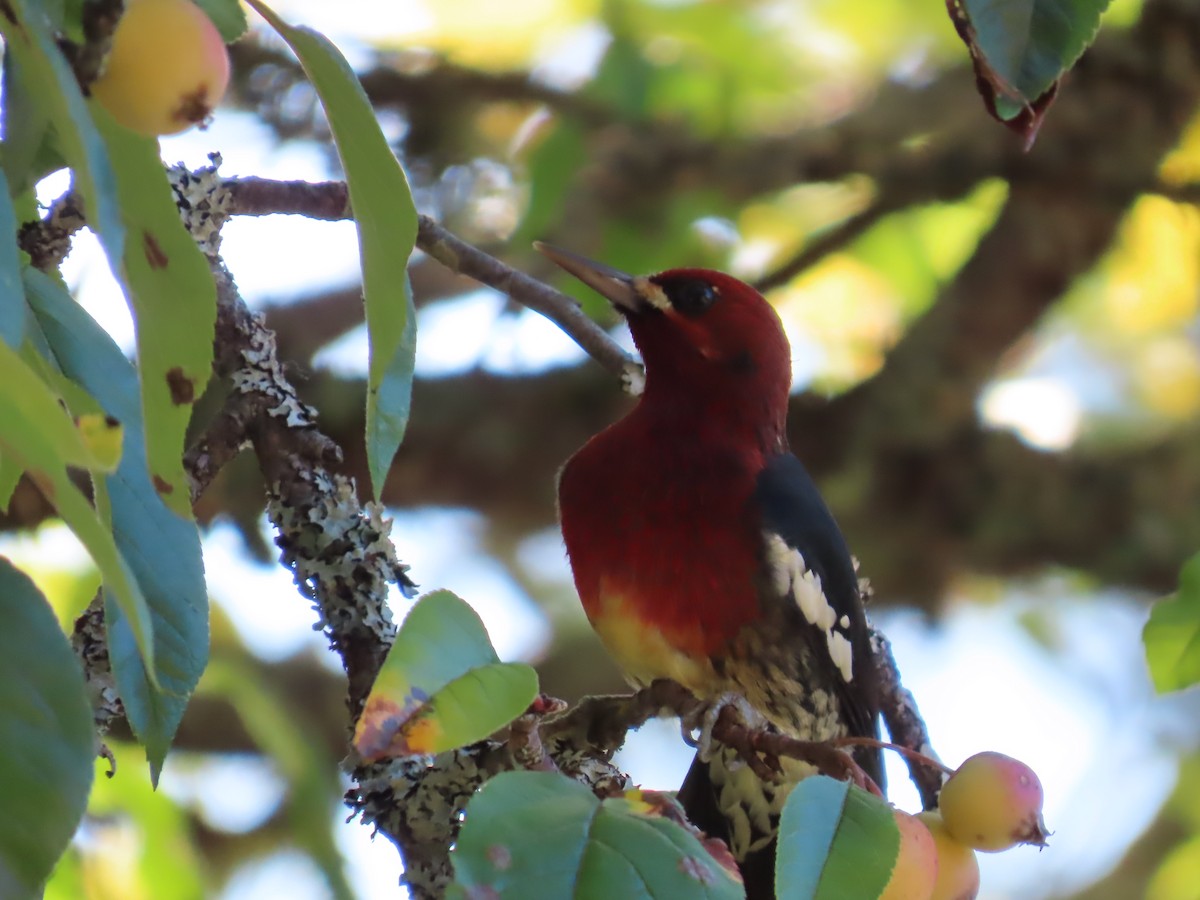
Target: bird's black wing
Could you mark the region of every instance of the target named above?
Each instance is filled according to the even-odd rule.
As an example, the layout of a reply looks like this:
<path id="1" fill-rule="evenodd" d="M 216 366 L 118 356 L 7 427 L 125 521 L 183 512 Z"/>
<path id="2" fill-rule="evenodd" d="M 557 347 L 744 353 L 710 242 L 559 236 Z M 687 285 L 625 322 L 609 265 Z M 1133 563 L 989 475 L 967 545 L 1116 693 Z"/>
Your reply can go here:
<path id="1" fill-rule="evenodd" d="M 763 531 L 763 576 L 764 628 L 772 629 L 760 646 L 765 654 L 783 654 L 764 662 L 776 678 L 782 674 L 804 689 L 799 693 L 833 695 L 845 730 L 855 736 L 878 737 L 878 690 L 867 625 L 854 565 L 840 530 L 799 459 L 789 453 L 773 458 L 757 477 L 751 518 Z M 728 810 L 723 810 L 712 775 L 712 766 L 696 757 L 677 795 L 690 820 L 709 835 L 731 841 Z M 748 853 L 739 861 L 748 900 L 774 898 L 775 841 L 764 846 Z M 876 782 L 883 785 L 882 761 L 878 750 L 860 748 L 855 759 Z"/>
<path id="2" fill-rule="evenodd" d="M 818 588 L 833 613 L 820 609 L 825 617 L 818 626 L 811 621 L 812 615 L 802 613 L 813 640 L 808 643 L 818 657 L 825 652 L 822 669 L 839 699 L 842 713 L 850 735 L 868 737 L 878 737 L 878 683 L 857 574 L 843 535 L 803 465 L 794 455 L 785 452 L 769 461 L 757 479 L 755 498 L 768 545 L 766 565 L 781 565 L 776 538 L 796 556 L 786 561 L 791 567 L 811 572 L 816 578 L 809 578 L 805 586 Z M 881 762 L 877 751 L 855 755 L 873 778 L 882 784 Z"/>

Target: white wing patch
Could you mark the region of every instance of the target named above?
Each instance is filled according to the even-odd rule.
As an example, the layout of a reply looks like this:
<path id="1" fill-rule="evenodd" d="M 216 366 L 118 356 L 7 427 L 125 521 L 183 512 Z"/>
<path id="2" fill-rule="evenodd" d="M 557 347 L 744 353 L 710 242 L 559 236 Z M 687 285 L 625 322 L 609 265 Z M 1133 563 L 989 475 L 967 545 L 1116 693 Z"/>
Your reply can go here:
<path id="1" fill-rule="evenodd" d="M 842 633 L 829 630 L 826 634 L 827 645 L 829 654 L 846 682 L 851 682 L 853 677 L 852 666 L 853 660 L 852 647 L 848 639 Z"/>
<path id="2" fill-rule="evenodd" d="M 852 646 L 846 635 L 834 629 L 849 630 L 850 619 L 845 614 L 839 618 L 836 611 L 825 596 L 819 576 L 808 568 L 801 553 L 775 534 L 764 533 L 767 563 L 773 588 L 782 596 L 792 595 L 807 623 L 824 631 L 829 656 L 847 683 L 853 680 L 853 659 Z"/>

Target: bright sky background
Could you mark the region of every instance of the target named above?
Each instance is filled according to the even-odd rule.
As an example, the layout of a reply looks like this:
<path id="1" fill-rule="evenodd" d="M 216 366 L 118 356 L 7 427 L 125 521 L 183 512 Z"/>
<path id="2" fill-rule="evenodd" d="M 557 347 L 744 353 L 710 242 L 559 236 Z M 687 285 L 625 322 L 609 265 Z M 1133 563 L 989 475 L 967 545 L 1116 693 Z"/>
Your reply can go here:
<path id="1" fill-rule="evenodd" d="M 1140 642 L 1145 599 L 1115 594 L 1079 597 L 1066 580 L 1049 577 L 984 602 L 951 603 L 947 617 L 935 626 L 902 611 L 882 611 L 877 619 L 891 638 L 907 685 L 917 696 L 940 754 L 951 765 L 984 748 L 1008 753 L 1031 763 L 1046 785 L 1046 820 L 1056 835 L 1043 853 L 1025 848 L 997 856 L 981 855 L 984 898 L 1039 898 L 1073 891 L 1108 870 L 1157 811 L 1174 784 L 1176 751 L 1200 741 L 1197 694 L 1156 698 L 1147 679 Z M 397 514 L 394 541 L 423 588 L 448 587 L 477 606 L 502 657 L 535 659 L 550 633 L 541 613 L 497 563 L 472 549 L 481 520 L 469 510 L 424 510 Z M 502 319 L 497 295 L 484 290 L 421 313 L 417 371 L 426 376 L 446 375 L 480 364 L 497 371 L 532 370 L 579 361 L 583 353 L 554 326 L 534 313 Z M 225 230 L 224 256 L 251 305 L 353 280 L 357 270 L 354 225 L 274 217 L 233 221 Z M 272 661 L 300 651 L 317 653 L 337 667 L 312 627 L 312 614 L 283 569 L 247 562 L 232 527 L 218 523 L 204 542 L 210 589 L 253 651 Z M 1083 410 L 1105 398 L 1082 389 L 1069 347 L 1042 360 L 1027 376 L 994 385 L 980 405 L 985 419 L 1045 448 L 1065 448 L 1075 437 Z M 244 757 L 195 766 L 168 761 L 161 784 L 166 795 L 195 803 L 209 823 L 235 832 L 255 827 L 279 801 L 284 784 L 269 766 Z M 163 141 L 164 159 L 200 166 L 214 147 L 224 155 L 223 174 L 320 179 L 328 176 L 323 153 L 298 143 L 274 146 L 269 132 L 249 115 L 222 111 L 210 129 Z M 93 240 L 81 237 L 64 270 L 80 301 L 127 350 L 134 346 L 130 318 Z M 286 853 L 241 871 L 220 900 L 281 896 L 301 900 L 327 896 L 316 871 L 299 853 Z M 620 759 L 637 781 L 654 788 L 676 788 L 690 758 L 672 722 L 649 725 L 632 739 Z M 363 900 L 395 897 L 399 866 L 393 846 L 356 822 L 340 827 L 341 845 L 351 863 L 351 878 Z M 19 560 L 35 556 L 62 560 L 68 540 L 53 528 L 35 539 L 4 537 L 0 551 Z M 342 371 L 365 372 L 365 340 L 360 330 L 324 351 L 317 362 Z M 549 578 L 570 578 L 556 536 L 532 540 L 525 555 Z M 295 19 L 336 32 L 361 18 L 336 16 L 328 3 L 292 3 Z M 893 800 L 913 811 L 917 801 L 901 765 L 890 768 Z M 797 372 L 813 372 L 818 365 L 810 356 L 798 358 Z M 60 181 L 44 185 L 43 201 L 62 192 Z M 814 350 L 802 335 L 793 335 L 797 354 Z M 398 30 L 392 20 L 371 29 Z"/>

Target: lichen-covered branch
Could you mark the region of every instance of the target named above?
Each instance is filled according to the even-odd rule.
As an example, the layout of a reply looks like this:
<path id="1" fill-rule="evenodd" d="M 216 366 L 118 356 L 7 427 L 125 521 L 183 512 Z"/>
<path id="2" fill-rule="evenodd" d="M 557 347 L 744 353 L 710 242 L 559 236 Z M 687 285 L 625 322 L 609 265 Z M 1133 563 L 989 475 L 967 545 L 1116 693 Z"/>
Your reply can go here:
<path id="1" fill-rule="evenodd" d="M 387 601 L 391 583 L 410 595 L 414 588 L 388 537 L 390 524 L 377 504 L 360 504 L 352 480 L 334 471 L 341 459 L 340 450 L 316 428 L 316 412 L 299 400 L 275 353 L 274 336 L 245 307 L 228 272 L 216 258 L 212 264 L 218 287 L 218 371 L 231 380 L 233 391 L 256 403 L 260 414 L 244 424 L 269 486 L 268 514 L 277 530 L 282 562 L 292 571 L 301 593 L 313 602 L 320 624 L 343 661 L 349 681 L 348 701 L 353 718 L 357 716 L 396 633 Z"/>
<path id="2" fill-rule="evenodd" d="M 48 272 L 57 268 L 70 252 L 72 236 L 86 225 L 77 194 L 72 191 L 68 191 L 51 203 L 46 215 L 39 220 L 22 224 L 18 230 L 17 238 L 20 249 L 29 254 L 33 267 Z"/>
<path id="3" fill-rule="evenodd" d="M 111 47 L 112 38 L 125 6 L 125 0 L 92 0 L 83 4 L 81 20 L 84 42 L 78 45 L 64 40 L 61 46 L 71 65 L 79 85 L 85 89 L 98 77 Z"/>
<path id="4" fill-rule="evenodd" d="M 222 408 L 206 427 L 203 433 L 184 454 L 184 467 L 189 479 L 190 495 L 193 504 L 204 494 L 223 467 L 233 460 L 248 443 L 248 429 L 251 422 L 261 411 L 257 398 L 241 393 L 230 395 Z"/>
<path id="5" fill-rule="evenodd" d="M 890 643 L 881 631 L 872 629 L 871 644 L 881 689 L 881 704 L 882 716 L 892 742 L 926 757 L 938 759 L 931 744 L 927 728 L 920 714 L 913 694 L 903 686 Z M 919 793 L 924 810 L 935 808 L 942 781 L 942 774 L 929 766 L 920 764 L 905 756 L 910 776 Z"/>
<path id="6" fill-rule="evenodd" d="M 98 737 L 103 738 L 115 721 L 124 718 L 124 708 L 116 687 L 110 664 L 106 632 L 104 628 L 104 605 L 102 592 L 98 592 L 85 610 L 76 621 L 71 638 L 72 646 L 82 666 L 89 699 L 93 710 L 93 717 Z"/>

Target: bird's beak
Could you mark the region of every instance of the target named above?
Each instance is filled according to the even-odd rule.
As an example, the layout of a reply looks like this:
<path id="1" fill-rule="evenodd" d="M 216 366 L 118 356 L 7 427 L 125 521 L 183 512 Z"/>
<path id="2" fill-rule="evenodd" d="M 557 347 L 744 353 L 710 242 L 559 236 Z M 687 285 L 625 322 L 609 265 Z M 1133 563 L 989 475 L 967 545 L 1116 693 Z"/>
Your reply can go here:
<path id="1" fill-rule="evenodd" d="M 599 293 L 619 309 L 628 312 L 636 312 L 646 308 L 648 304 L 638 284 L 640 280 L 612 267 L 588 259 L 572 252 L 540 242 L 534 242 L 534 248 L 569 273 Z"/>

